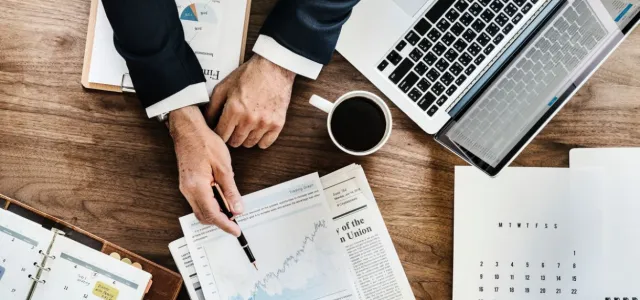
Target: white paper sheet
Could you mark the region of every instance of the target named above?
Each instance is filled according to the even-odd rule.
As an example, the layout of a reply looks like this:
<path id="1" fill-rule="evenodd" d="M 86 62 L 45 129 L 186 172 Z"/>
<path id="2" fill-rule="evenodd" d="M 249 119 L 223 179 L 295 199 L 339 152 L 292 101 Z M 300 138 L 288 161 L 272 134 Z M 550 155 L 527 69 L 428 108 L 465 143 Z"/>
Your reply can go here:
<path id="1" fill-rule="evenodd" d="M 586 168 L 597 172 L 604 187 L 604 195 L 602 200 L 603 214 L 602 240 L 603 250 L 603 268 L 601 272 L 604 278 L 601 284 L 600 300 L 606 297 L 617 297 L 640 298 L 640 255 L 638 249 L 640 249 L 640 208 L 640 185 L 638 184 L 640 176 L 640 148 L 609 148 L 607 149 L 575 149 L 570 152 L 570 162 L 571 168 Z"/>

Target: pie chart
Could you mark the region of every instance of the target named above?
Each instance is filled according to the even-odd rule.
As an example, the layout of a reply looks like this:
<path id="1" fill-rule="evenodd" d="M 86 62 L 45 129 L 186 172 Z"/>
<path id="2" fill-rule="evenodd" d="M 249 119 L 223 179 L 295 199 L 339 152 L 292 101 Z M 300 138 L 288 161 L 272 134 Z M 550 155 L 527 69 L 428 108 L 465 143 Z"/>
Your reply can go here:
<path id="1" fill-rule="evenodd" d="M 217 18 L 214 11 L 207 5 L 203 3 L 192 3 L 183 9 L 180 15 L 180 19 L 182 20 L 200 22 L 213 23 L 217 23 Z"/>

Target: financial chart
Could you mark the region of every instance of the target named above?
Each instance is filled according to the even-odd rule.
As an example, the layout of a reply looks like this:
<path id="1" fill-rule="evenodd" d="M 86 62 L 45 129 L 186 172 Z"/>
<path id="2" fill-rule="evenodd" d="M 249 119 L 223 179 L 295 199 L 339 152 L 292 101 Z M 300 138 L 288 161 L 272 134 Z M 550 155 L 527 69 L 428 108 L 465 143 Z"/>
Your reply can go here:
<path id="1" fill-rule="evenodd" d="M 328 228 L 325 220 L 315 221 L 313 227 L 309 226 L 291 227 L 282 233 L 288 235 L 287 242 L 281 241 L 272 244 L 268 239 L 261 239 L 257 237 L 258 231 L 282 231 L 287 224 L 281 220 L 276 220 L 253 230 L 245 230 L 245 234 L 251 242 L 257 262 L 258 270 L 248 263 L 247 258 L 239 247 L 220 247 L 213 251 L 206 251 L 215 274 L 226 274 L 216 277 L 216 282 L 220 288 L 220 299 L 236 300 L 261 299 L 333 299 L 331 295 L 344 293 L 347 289 L 342 287 L 347 281 L 336 275 L 346 272 L 343 265 L 336 265 L 333 263 L 340 260 L 332 259 L 342 254 L 335 252 L 327 241 L 336 241 L 335 233 Z M 212 260 L 212 256 L 219 257 L 228 257 L 226 260 Z"/>
<path id="2" fill-rule="evenodd" d="M 217 30 L 219 23 L 218 10 L 222 9 L 219 1 L 209 1 L 195 2 L 187 0 L 177 0 L 176 3 L 180 19 L 182 23 L 185 35 L 185 39 L 190 45 L 199 58 L 206 58 L 213 59 L 214 55 L 211 51 L 217 47 L 218 34 Z"/>

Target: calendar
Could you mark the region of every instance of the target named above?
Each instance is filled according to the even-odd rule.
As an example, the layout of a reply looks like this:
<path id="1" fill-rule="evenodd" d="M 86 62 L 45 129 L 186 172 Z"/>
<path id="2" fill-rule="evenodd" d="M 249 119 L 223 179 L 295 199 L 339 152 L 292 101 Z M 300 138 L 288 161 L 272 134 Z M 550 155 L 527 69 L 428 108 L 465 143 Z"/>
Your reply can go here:
<path id="1" fill-rule="evenodd" d="M 137 300 L 142 299 L 150 284 L 151 274 L 116 260 L 111 257 L 74 241 L 64 236 L 63 232 L 55 229 L 48 230 L 33 222 L 0 208 L 0 300 L 21 300 L 32 299 L 36 300 L 53 299 Z"/>
<path id="2" fill-rule="evenodd" d="M 566 169 L 536 168 L 509 168 L 496 178 L 491 178 L 471 167 L 457 167 L 455 177 L 453 300 L 533 299 L 564 299 L 637 300 L 639 295 L 620 295 L 602 296 L 599 291 L 603 277 L 602 268 L 602 224 L 600 201 L 601 192 L 593 173 Z"/>

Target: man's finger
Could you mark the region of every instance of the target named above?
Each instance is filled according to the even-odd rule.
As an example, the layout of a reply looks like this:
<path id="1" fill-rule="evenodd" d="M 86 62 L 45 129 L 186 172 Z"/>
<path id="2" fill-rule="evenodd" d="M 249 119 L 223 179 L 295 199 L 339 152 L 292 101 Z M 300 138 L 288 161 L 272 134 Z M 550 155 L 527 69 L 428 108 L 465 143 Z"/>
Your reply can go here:
<path id="1" fill-rule="evenodd" d="M 229 145 L 233 147 L 238 147 L 243 144 L 245 140 L 246 140 L 250 133 L 252 128 L 248 126 L 244 126 L 238 125 L 240 126 L 236 126 L 232 135 L 229 140 Z"/>
<path id="2" fill-rule="evenodd" d="M 230 166 L 228 167 L 214 169 L 214 178 L 215 182 L 219 184 L 222 190 L 223 195 L 229 204 L 229 208 L 234 215 L 238 215 L 244 213 L 244 207 L 243 202 L 235 182 L 233 172 Z"/>
<path id="3" fill-rule="evenodd" d="M 262 128 L 257 128 L 253 130 L 245 140 L 243 144 L 244 147 L 249 148 L 254 147 L 263 137 L 267 132 L 268 128 L 264 127 Z"/>
<path id="4" fill-rule="evenodd" d="M 234 131 L 237 124 L 238 119 L 236 115 L 227 110 L 229 106 L 225 106 L 223 109 L 222 115 L 217 125 L 214 130 L 218 134 L 222 140 L 226 143 L 232 135 Z"/>
<path id="5" fill-rule="evenodd" d="M 197 205 L 200 211 L 200 216 L 199 220 L 204 224 L 208 224 L 215 225 L 224 231 L 235 236 L 239 236 L 241 231 L 238 225 L 232 221 L 220 211 L 220 207 L 215 199 L 211 185 L 207 184 L 199 184 L 196 190 L 190 192 L 191 193 L 193 200 Z"/>
<path id="6" fill-rule="evenodd" d="M 222 110 L 227 98 L 228 84 L 225 83 L 228 81 L 223 81 L 217 85 L 214 89 L 210 102 L 205 111 L 205 117 L 207 121 L 210 126 L 216 126 L 215 122 L 219 120 L 221 116 Z"/>
<path id="7" fill-rule="evenodd" d="M 258 145 L 261 149 L 265 149 L 271 146 L 275 141 L 279 135 L 281 131 L 281 129 L 277 129 L 279 130 L 272 130 L 266 133 L 258 143 Z"/>

